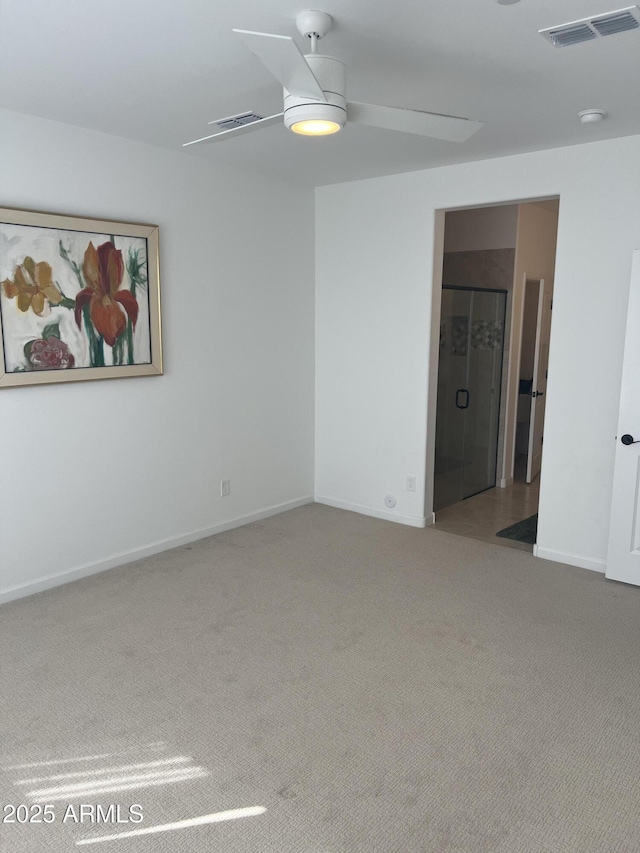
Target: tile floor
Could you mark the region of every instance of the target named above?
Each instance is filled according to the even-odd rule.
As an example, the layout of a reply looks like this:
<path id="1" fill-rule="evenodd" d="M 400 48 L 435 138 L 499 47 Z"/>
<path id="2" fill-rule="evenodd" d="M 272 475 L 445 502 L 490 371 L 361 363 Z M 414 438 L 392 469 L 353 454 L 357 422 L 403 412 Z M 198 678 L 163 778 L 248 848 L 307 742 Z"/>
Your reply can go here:
<path id="1" fill-rule="evenodd" d="M 496 533 L 508 526 L 531 516 L 538 511 L 539 487 L 539 476 L 528 486 L 524 480 L 521 465 L 517 464 L 514 484 L 506 489 L 493 488 L 441 510 L 436 513 L 436 529 L 491 543 L 532 553 L 532 545 L 498 537 Z"/>

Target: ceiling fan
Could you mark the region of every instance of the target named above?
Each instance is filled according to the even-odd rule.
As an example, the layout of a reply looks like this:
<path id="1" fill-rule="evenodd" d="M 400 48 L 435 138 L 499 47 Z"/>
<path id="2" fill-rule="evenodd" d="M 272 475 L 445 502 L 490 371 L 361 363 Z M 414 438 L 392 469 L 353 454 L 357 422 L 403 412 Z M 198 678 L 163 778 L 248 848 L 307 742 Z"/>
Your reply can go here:
<path id="1" fill-rule="evenodd" d="M 292 37 L 236 29 L 232 30 L 284 88 L 284 112 L 265 117 L 252 112 L 247 112 L 208 122 L 217 126 L 216 133 L 185 143 L 183 147 L 230 138 L 284 121 L 285 127 L 297 134 L 311 136 L 329 135 L 340 131 L 348 122 L 361 124 L 454 142 L 464 142 L 483 126 L 482 122 L 441 114 L 355 102 L 346 100 L 346 68 L 340 60 L 317 52 L 317 43 L 332 27 L 332 18 L 328 13 L 312 9 L 296 15 L 296 23 L 299 33 L 311 40 L 311 52 L 303 56 Z"/>

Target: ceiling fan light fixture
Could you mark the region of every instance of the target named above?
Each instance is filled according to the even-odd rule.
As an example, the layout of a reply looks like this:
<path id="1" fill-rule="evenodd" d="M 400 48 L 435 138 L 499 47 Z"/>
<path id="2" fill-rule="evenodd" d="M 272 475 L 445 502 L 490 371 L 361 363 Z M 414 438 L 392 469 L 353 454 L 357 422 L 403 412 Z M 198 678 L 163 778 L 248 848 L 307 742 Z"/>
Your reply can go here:
<path id="1" fill-rule="evenodd" d="M 291 125 L 290 130 L 297 134 L 309 136 L 324 136 L 333 134 L 341 130 L 342 126 L 336 122 L 323 119 L 307 119 L 298 121 Z"/>
<path id="2" fill-rule="evenodd" d="M 303 101 L 290 96 L 285 99 L 284 121 L 285 126 L 296 134 L 310 136 L 326 136 L 337 132 L 345 126 L 347 120 L 346 105 Z"/>
<path id="3" fill-rule="evenodd" d="M 322 101 L 310 98 L 295 96 L 284 88 L 284 123 L 288 129 L 300 135 L 313 136 L 324 136 L 334 134 L 343 128 L 347 122 L 346 75 L 344 64 L 335 58 L 317 54 L 305 55 L 305 60 L 318 83 L 326 100 Z"/>

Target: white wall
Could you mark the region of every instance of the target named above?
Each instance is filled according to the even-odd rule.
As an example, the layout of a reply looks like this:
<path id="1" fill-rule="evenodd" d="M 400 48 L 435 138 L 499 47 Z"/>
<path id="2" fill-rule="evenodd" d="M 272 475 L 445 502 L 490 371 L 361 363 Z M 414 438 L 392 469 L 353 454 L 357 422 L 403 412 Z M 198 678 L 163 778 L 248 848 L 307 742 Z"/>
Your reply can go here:
<path id="1" fill-rule="evenodd" d="M 638 136 L 321 188 L 316 191 L 316 498 L 381 514 L 387 492 L 397 496 L 396 518 L 420 525 L 432 512 L 425 500 L 426 438 L 433 435 L 433 412 L 427 417 L 427 391 L 437 380 L 429 361 L 434 247 L 442 246 L 442 209 L 560 196 L 560 208 L 538 542 L 541 555 L 602 570 L 606 551 L 622 355 L 632 250 L 640 244 L 640 172 L 637 168 Z M 414 473 L 419 477 L 417 493 L 405 492 L 405 476 Z"/>
<path id="2" fill-rule="evenodd" d="M 67 579 L 224 528 L 238 518 L 309 499 L 313 492 L 314 192 L 214 165 L 194 157 L 4 111 L 0 115 L 0 203 L 7 206 L 159 224 L 165 368 L 164 377 L 0 389 L 0 589 L 7 597 L 51 585 L 65 573 Z M 231 497 L 220 498 L 220 478 L 231 478 Z"/>

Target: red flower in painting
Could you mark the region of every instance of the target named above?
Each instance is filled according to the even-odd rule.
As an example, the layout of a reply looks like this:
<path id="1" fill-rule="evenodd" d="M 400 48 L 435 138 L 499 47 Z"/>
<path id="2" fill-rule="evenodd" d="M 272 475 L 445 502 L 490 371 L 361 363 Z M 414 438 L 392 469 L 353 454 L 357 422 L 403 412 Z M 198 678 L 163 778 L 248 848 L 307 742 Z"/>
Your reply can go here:
<path id="1" fill-rule="evenodd" d="M 83 264 L 83 273 L 88 286 L 76 295 L 75 316 L 79 329 L 81 325 L 82 309 L 89 302 L 91 319 L 95 328 L 109 346 L 113 346 L 116 340 L 126 329 L 126 313 L 135 327 L 138 314 L 138 302 L 128 290 L 119 291 L 124 275 L 124 265 L 121 251 L 116 249 L 112 242 L 106 242 L 96 249 L 91 241 L 85 252 Z"/>
<path id="2" fill-rule="evenodd" d="M 68 369 L 74 367 L 75 361 L 73 354 L 70 352 L 68 346 L 57 337 L 52 336 L 46 339 L 39 339 L 32 341 L 28 353 L 28 358 L 31 365 L 35 370 L 60 369 Z"/>

